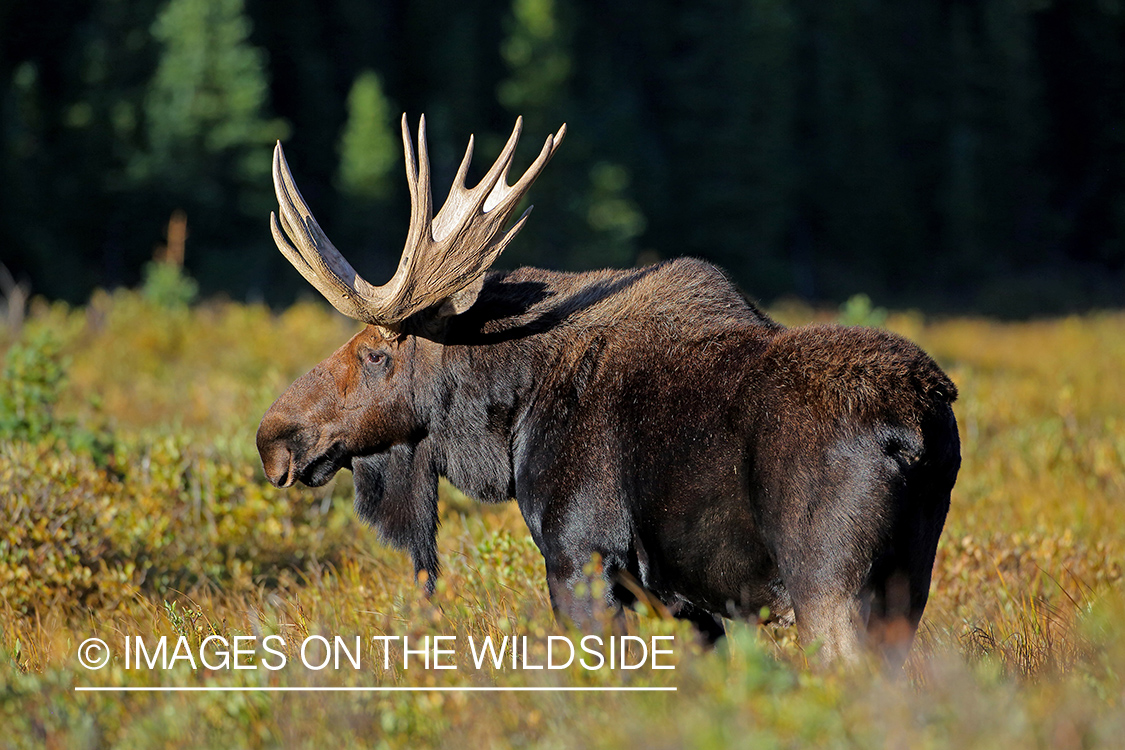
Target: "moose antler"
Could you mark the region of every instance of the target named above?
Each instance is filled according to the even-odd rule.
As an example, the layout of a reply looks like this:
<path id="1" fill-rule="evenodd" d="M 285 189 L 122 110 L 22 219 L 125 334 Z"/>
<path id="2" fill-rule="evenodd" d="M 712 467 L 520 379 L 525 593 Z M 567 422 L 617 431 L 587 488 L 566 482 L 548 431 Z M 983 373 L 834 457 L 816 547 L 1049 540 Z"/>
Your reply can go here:
<path id="1" fill-rule="evenodd" d="M 507 175 L 523 124 L 519 117 L 502 153 L 477 186 L 469 190 L 464 185 L 475 141 L 471 138 L 447 199 L 435 217 L 433 210 L 424 115 L 418 126 L 419 150 L 416 162 L 407 119 L 403 116 L 402 127 L 407 176 L 412 208 L 407 240 L 395 275 L 383 286 L 373 286 L 360 276 L 325 235 L 295 185 L 279 141 L 274 150 L 273 178 L 280 216 L 271 213 L 271 230 L 278 248 L 300 273 L 341 313 L 368 324 L 395 327 L 412 314 L 438 304 L 478 281 L 522 227 L 530 211 L 530 206 L 510 229 L 500 231 L 565 136 L 565 124 L 553 136 L 548 136 L 539 155 L 514 186 L 507 185 Z"/>

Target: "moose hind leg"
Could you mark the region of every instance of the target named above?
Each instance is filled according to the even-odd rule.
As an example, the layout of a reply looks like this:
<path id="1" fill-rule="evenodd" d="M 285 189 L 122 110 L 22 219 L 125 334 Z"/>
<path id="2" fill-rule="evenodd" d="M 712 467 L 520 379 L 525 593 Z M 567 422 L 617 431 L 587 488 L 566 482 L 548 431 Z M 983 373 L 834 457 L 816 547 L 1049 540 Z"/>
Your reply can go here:
<path id="1" fill-rule="evenodd" d="M 781 565 L 783 579 L 792 599 L 793 611 L 801 644 L 806 650 L 818 645 L 815 658 L 822 663 L 857 661 L 861 654 L 863 643 L 862 634 L 866 612 L 865 599 L 862 590 L 864 567 L 855 556 L 840 554 L 842 550 L 827 551 L 823 544 L 810 544 Z M 816 538 L 819 534 L 811 532 L 805 536 Z"/>
<path id="2" fill-rule="evenodd" d="M 818 659 L 823 662 L 858 660 L 866 643 L 866 626 L 873 607 L 872 573 L 880 562 L 889 559 L 886 551 L 898 533 L 896 523 L 904 482 L 899 463 L 887 456 L 878 435 L 867 434 L 844 439 L 831 448 L 818 469 L 799 474 L 784 485 L 788 499 L 777 530 L 778 566 L 785 586 L 790 593 L 801 643 L 807 648 L 819 641 Z M 812 459 L 806 465 L 816 465 Z"/>
<path id="3" fill-rule="evenodd" d="M 871 596 L 871 613 L 867 628 L 867 642 L 880 652 L 889 666 L 899 666 L 905 661 L 927 603 L 933 567 L 940 536 L 950 504 L 950 494 L 960 465 L 960 456 L 955 424 L 950 432 L 945 432 L 923 459 L 907 469 L 904 484 L 900 490 L 893 530 L 889 544 L 873 564 L 867 588 Z"/>

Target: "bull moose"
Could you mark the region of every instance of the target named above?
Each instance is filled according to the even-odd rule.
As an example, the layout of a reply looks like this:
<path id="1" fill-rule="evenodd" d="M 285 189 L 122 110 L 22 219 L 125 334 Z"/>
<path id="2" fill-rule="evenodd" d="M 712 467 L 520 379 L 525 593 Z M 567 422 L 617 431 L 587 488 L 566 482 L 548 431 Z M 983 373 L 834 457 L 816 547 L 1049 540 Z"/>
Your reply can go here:
<path id="1" fill-rule="evenodd" d="M 405 115 L 401 124 L 412 209 L 408 237 L 397 271 L 383 287 L 365 282 L 328 239 L 300 195 L 278 143 L 272 169 L 279 210 L 270 221 L 279 250 L 333 306 L 366 326 L 337 351 L 291 385 L 265 414 L 256 437 L 266 476 L 276 486 L 322 485 L 344 466 L 354 473 L 356 511 L 392 545 L 409 550 L 417 576 L 431 593 L 439 570 L 436 543 L 439 475 L 484 503 L 515 499 L 544 560 L 554 610 L 581 624 L 606 604 L 613 611 L 648 596 L 713 640 L 723 635 L 723 617 L 795 621 L 802 643 L 820 640 L 824 659 L 854 659 L 866 645 L 894 660 L 904 659 L 927 601 L 932 567 L 960 461 L 953 383 L 920 348 L 886 331 L 826 325 L 788 328 L 773 321 L 714 266 L 690 258 L 638 268 L 569 274 L 538 269 L 488 270 L 527 220 L 527 211 L 505 232 L 507 221 L 562 141 L 566 126 L 548 138 L 534 162 L 512 187 L 507 179 L 522 121 L 477 187 L 464 186 L 474 146 L 471 138 L 446 202 L 433 214 L 424 116 L 419 123 L 417 159 Z M 605 578 L 604 603 L 591 595 L 590 576 Z"/>

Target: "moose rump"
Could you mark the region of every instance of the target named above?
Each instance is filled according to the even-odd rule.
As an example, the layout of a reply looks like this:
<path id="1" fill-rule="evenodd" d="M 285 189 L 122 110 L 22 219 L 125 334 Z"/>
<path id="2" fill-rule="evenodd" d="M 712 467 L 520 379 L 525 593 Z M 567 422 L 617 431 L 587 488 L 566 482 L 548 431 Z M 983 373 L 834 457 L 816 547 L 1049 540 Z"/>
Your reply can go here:
<path id="1" fill-rule="evenodd" d="M 331 245 L 299 195 L 278 146 L 273 169 L 281 216 L 272 220 L 276 242 L 288 258 L 337 308 L 369 325 L 282 395 L 262 419 L 257 442 L 268 478 L 279 485 L 323 483 L 343 466 L 354 470 L 357 511 L 391 544 L 406 548 L 429 589 L 439 572 L 436 543 L 438 476 L 485 502 L 515 499 L 544 558 L 552 602 L 559 612 L 583 624 L 601 607 L 620 608 L 643 596 L 695 624 L 708 639 L 723 634 L 722 617 L 795 620 L 803 642 L 821 641 L 826 659 L 855 657 L 866 642 L 897 662 L 905 655 L 925 606 L 936 548 L 961 457 L 951 405 L 957 390 L 932 360 L 914 345 L 885 331 L 827 326 L 785 329 L 749 302 L 717 268 L 684 258 L 640 269 L 569 274 L 526 268 L 501 273 L 487 269 L 525 220 L 501 233 L 504 223 L 560 142 L 563 131 L 547 139 L 539 157 L 512 188 L 505 181 L 520 123 L 496 164 L 472 191 L 463 186 L 472 143 L 448 199 L 435 218 L 431 211 L 423 119 L 417 164 L 404 119 L 403 130 L 413 210 L 407 245 L 394 279 L 379 288 L 366 283 Z M 600 558 L 605 595 L 595 602 L 586 583 L 591 558 Z"/>

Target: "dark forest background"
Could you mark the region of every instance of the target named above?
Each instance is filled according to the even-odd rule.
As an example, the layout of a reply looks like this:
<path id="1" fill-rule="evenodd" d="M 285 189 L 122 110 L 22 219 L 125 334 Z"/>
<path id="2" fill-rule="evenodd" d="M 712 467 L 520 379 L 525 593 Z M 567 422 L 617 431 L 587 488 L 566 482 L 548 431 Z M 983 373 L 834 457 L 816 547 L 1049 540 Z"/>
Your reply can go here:
<path id="1" fill-rule="evenodd" d="M 548 133 L 567 121 L 568 139 L 532 193 L 536 214 L 500 265 L 533 264 L 565 269 L 624 266 L 685 254 L 721 263 L 753 296 L 766 300 L 794 294 L 823 304 L 863 291 L 883 304 L 1025 316 L 1125 301 L 1125 8 L 1123 0 L 760 0 L 580 2 L 576 0 L 104 0 L 0 1 L 0 261 L 40 294 L 81 303 L 93 288 L 137 284 L 177 208 L 187 213 L 186 267 L 207 293 L 283 304 L 307 289 L 269 239 L 269 148 L 280 137 L 298 182 L 325 229 L 366 277 L 380 284 L 396 265 L 409 215 L 397 119 L 426 112 L 439 202 L 471 132 L 478 134 L 477 167 L 491 163 L 518 113 L 526 118 L 517 169 L 528 163 Z"/>

